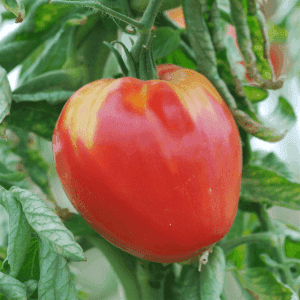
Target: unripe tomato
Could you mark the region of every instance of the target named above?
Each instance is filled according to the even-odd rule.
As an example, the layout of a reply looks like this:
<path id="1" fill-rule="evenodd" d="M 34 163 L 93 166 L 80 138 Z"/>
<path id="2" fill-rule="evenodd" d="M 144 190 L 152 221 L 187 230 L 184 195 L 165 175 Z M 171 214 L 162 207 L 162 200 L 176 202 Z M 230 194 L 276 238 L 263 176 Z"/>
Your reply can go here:
<path id="1" fill-rule="evenodd" d="M 158 73 L 161 79 L 145 81 L 133 78 L 107 79 L 97 80 L 82 87 L 68 100 L 61 113 L 53 135 L 53 146 L 56 170 L 68 197 L 78 211 L 96 231 L 116 246 L 138 257 L 155 262 L 170 263 L 183 261 L 193 258 L 224 237 L 232 225 L 237 211 L 241 180 L 242 158 L 239 133 L 232 114 L 214 87 L 205 77 L 194 71 L 168 65 L 158 66 Z"/>
<path id="2" fill-rule="evenodd" d="M 149 0 L 130 0 L 130 4 L 133 9 L 139 12 L 144 12 L 146 9 L 149 3 Z M 163 11 L 175 8 L 176 7 L 180 6 L 181 2 L 181 0 L 163 0 L 161 5 L 160 7 L 160 11 Z"/>

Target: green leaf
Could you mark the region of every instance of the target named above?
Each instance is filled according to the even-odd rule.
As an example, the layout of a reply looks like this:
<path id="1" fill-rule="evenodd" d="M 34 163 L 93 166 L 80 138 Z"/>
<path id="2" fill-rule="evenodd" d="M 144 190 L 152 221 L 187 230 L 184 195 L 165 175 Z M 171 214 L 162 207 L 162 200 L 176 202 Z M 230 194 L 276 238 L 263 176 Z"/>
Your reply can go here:
<path id="1" fill-rule="evenodd" d="M 50 198 L 53 197 L 50 190 L 48 178 L 47 174 L 48 170 L 48 166 L 43 157 L 39 148 L 37 138 L 36 136 L 30 136 L 26 131 L 22 130 L 15 130 L 14 131 L 19 138 L 19 143 L 14 147 L 13 151 L 22 158 L 22 163 L 30 177 L 33 182 L 38 185 L 45 194 Z"/>
<path id="2" fill-rule="evenodd" d="M 65 228 L 60 218 L 48 208 L 44 202 L 37 196 L 31 192 L 19 188 L 13 187 L 10 190 L 13 195 L 22 205 L 22 207 L 28 222 L 42 240 L 48 242 L 54 252 L 67 258 L 73 261 L 81 261 L 85 260 L 85 257 L 80 246 L 75 242 L 73 234 Z"/>
<path id="3" fill-rule="evenodd" d="M 78 296 L 79 300 L 89 300 L 90 298 L 90 294 L 84 291 L 80 290 L 78 293 Z"/>
<path id="4" fill-rule="evenodd" d="M 274 205 L 281 206 L 294 209 L 300 209 L 300 184 L 292 182 L 279 175 L 273 171 L 268 170 L 263 167 L 248 165 L 243 168 L 243 175 L 241 193 L 241 197 L 247 201 L 261 203 L 265 203 L 270 205 Z"/>
<path id="5" fill-rule="evenodd" d="M 10 266 L 10 276 L 15 277 L 17 276 L 26 256 L 28 248 L 30 243 L 31 229 L 23 212 L 21 205 L 18 201 L 14 199 L 10 192 L 7 191 L 0 187 L 0 191 L 1 195 L 0 203 L 4 206 L 9 217 L 9 241 L 7 251 L 8 258 L 8 262 Z"/>
<path id="6" fill-rule="evenodd" d="M 240 271 L 236 270 L 235 275 L 245 290 L 256 299 L 267 300 L 271 299 L 290 300 L 295 300 L 299 299 L 295 292 L 289 287 L 278 281 L 274 275 L 266 269 L 260 268 L 253 268 Z"/>
<path id="7" fill-rule="evenodd" d="M 88 18 L 86 24 L 85 22 L 84 26 L 80 26 L 76 28 L 75 37 L 74 48 L 77 49 L 81 46 L 84 41 L 90 36 L 90 34 L 94 32 L 95 28 L 95 26 L 97 26 L 98 21 L 101 17 L 101 15 L 95 10 L 91 10 L 86 14 Z"/>
<path id="8" fill-rule="evenodd" d="M 114 271 L 118 278 L 123 288 L 125 296 L 125 300 L 137 300 L 141 299 L 138 282 L 136 276 L 136 268 L 137 258 L 123 251 L 116 247 L 99 235 L 95 236 L 88 236 L 87 239 L 90 242 L 98 249 L 102 252 L 109 262 Z"/>
<path id="9" fill-rule="evenodd" d="M 87 16 L 85 14 L 79 13 L 77 13 L 73 15 L 66 23 L 66 25 L 73 26 L 80 25 L 84 25 L 87 21 Z"/>
<path id="10" fill-rule="evenodd" d="M 74 300 L 78 299 L 77 297 L 77 293 L 75 289 L 75 285 L 71 277 L 71 273 L 66 260 L 64 257 L 54 252 L 53 253 L 53 248 L 49 245 L 47 241 L 43 239 L 39 241 L 40 247 L 39 255 L 40 257 L 40 278 L 39 282 L 38 291 L 39 299 L 47 299 L 52 300 L 59 299 Z"/>
<path id="11" fill-rule="evenodd" d="M 87 81 L 91 82 L 95 80 L 103 78 L 103 74 L 106 62 L 111 51 L 103 42 L 108 42 L 109 44 L 113 41 L 117 39 L 117 27 L 113 20 L 108 20 L 98 19 L 98 22 L 94 25 L 93 29 L 87 35 L 81 45 L 81 47 L 76 55 L 80 59 L 84 60 L 85 65 L 88 71 Z M 101 30 L 101 34 L 99 34 L 98 30 Z M 85 25 L 81 27 L 85 27 Z"/>
<path id="12" fill-rule="evenodd" d="M 223 290 L 225 275 L 225 259 L 223 251 L 219 246 L 215 246 L 212 253 L 208 256 L 208 263 L 202 267 L 200 274 L 200 295 L 201 295 L 200 299 L 211 300 L 215 300 L 219 298 Z"/>
<path id="13" fill-rule="evenodd" d="M 25 7 L 23 1 L 24 0 L 0 0 L 3 5 L 7 10 L 12 12 L 13 13 L 17 16 L 16 21 L 16 23 L 22 22 L 25 17 Z"/>
<path id="14" fill-rule="evenodd" d="M 240 210 L 238 210 L 234 223 L 229 232 L 222 240 L 220 243 L 220 247 L 221 246 L 223 242 L 242 236 L 245 230 L 245 214 Z M 244 267 L 245 255 L 245 245 L 236 248 L 227 255 L 226 260 L 228 262 L 233 262 L 236 267 L 240 269 Z"/>
<path id="15" fill-rule="evenodd" d="M 11 42 L 7 43 L 3 43 L 1 40 L 0 47 L 0 64 L 5 68 L 7 72 L 9 72 L 22 62 L 39 44 L 37 40 L 18 40 Z"/>
<path id="16" fill-rule="evenodd" d="M 271 113 L 264 117 L 261 117 L 262 122 L 267 125 L 275 127 L 278 131 L 283 133 L 289 131 L 295 124 L 297 120 L 296 116 L 293 110 L 293 108 L 287 100 L 282 96 L 280 96 L 278 100 L 278 103 L 274 110 Z"/>
<path id="17" fill-rule="evenodd" d="M 168 55 L 162 58 L 156 60 L 156 64 L 158 65 L 165 64 L 173 64 L 181 66 L 188 69 L 195 70 L 196 68 L 196 64 L 193 60 L 188 57 L 187 56 L 181 48 L 179 48 L 177 49 Z"/>
<path id="18" fill-rule="evenodd" d="M 123 49 L 127 60 L 128 70 L 128 76 L 136 78 L 137 77 L 136 70 L 132 55 L 131 54 L 127 48 L 124 44 L 118 41 L 115 41 L 111 43 L 114 44 L 116 44 L 117 43 L 121 45 Z"/>
<path id="19" fill-rule="evenodd" d="M 49 4 L 49 0 L 37 0 L 31 5 L 26 17 L 19 27 L 0 42 L 0 65 L 5 68 L 8 73 L 23 61 L 40 45 L 59 30 L 60 26 L 59 25 L 68 13 L 74 11 L 74 8 L 67 5 L 56 6 Z"/>
<path id="20" fill-rule="evenodd" d="M 38 286 L 38 281 L 36 280 L 30 280 L 26 282 L 25 283 L 27 291 L 27 295 L 30 296 L 32 296 L 35 291 L 37 290 Z"/>
<path id="21" fill-rule="evenodd" d="M 295 181 L 296 177 L 296 174 L 293 174 L 289 169 L 287 165 L 281 160 L 279 158 L 276 154 L 272 152 L 268 152 L 259 150 L 260 151 L 256 151 L 252 152 L 252 156 L 251 159 L 250 164 L 255 166 L 262 167 L 267 170 L 272 171 L 281 176 L 289 180 L 290 181 Z"/>
<path id="22" fill-rule="evenodd" d="M 30 94 L 12 94 L 12 100 L 17 103 L 28 102 L 34 102 L 45 101 L 50 104 L 53 105 L 66 102 L 66 100 L 70 98 L 75 92 L 76 91 L 64 91 L 62 90 L 60 91 L 41 92 Z"/>
<path id="23" fill-rule="evenodd" d="M 35 60 L 33 63 L 22 75 L 20 83 L 26 82 L 29 79 L 33 78 L 45 72 L 45 71 L 49 71 L 50 67 L 52 64 L 52 60 L 57 56 L 61 56 L 62 51 L 61 47 L 62 37 L 65 45 L 66 43 L 66 38 L 70 35 L 71 27 L 67 30 L 63 27 L 58 31 L 54 37 L 50 39 L 46 42 L 42 52 Z M 58 68 L 62 66 L 66 59 L 66 57 L 64 57 L 63 61 L 60 65 L 56 66 Z M 67 31 L 68 35 L 62 35 Z"/>
<path id="24" fill-rule="evenodd" d="M 6 71 L 0 66 L 0 124 L 3 120 L 9 113 L 12 100 L 11 97 L 11 92 L 10 85 L 8 80 Z"/>
<path id="25" fill-rule="evenodd" d="M 0 162 L 0 181 L 10 183 L 22 181 L 26 176 L 26 174 L 24 173 L 16 172 L 9 169 L 7 167 L 4 163 Z"/>
<path id="26" fill-rule="evenodd" d="M 28 188 L 27 183 L 25 179 L 26 175 L 25 173 L 20 173 L 19 168 L 21 159 L 13 153 L 11 141 L 6 141 L 0 138 L 0 155 L 1 159 L 0 166 L 0 185 L 8 190 L 12 185 L 18 186 L 24 188 Z"/>
<path id="27" fill-rule="evenodd" d="M 26 66 L 26 71 L 24 67 L 20 77 L 20 84 L 43 73 L 51 71 L 56 70 L 62 69 L 68 58 L 73 59 L 72 55 L 74 51 L 74 32 L 77 22 L 81 22 L 87 18 L 85 14 L 80 14 L 76 13 L 69 13 L 64 17 L 60 28 L 51 38 L 47 39 L 43 46 L 41 47 L 42 51 L 38 53 L 34 53 L 31 55 L 35 58 L 30 60 L 31 64 Z"/>
<path id="28" fill-rule="evenodd" d="M 285 27 L 281 27 L 269 21 L 267 24 L 268 26 L 268 34 L 269 40 L 270 42 L 279 43 L 284 43 L 287 41 L 288 33 L 288 29 Z"/>
<path id="29" fill-rule="evenodd" d="M 36 236 L 33 236 L 30 241 L 30 244 L 23 264 L 17 277 L 17 279 L 21 281 L 21 282 L 25 282 L 31 280 L 39 280 L 40 276 L 39 259 L 39 245 L 38 240 Z"/>
<path id="30" fill-rule="evenodd" d="M 26 30 L 29 34 L 32 33 L 43 33 L 52 28 L 54 24 L 59 23 L 63 21 L 65 16 L 69 13 L 74 14 L 74 8 L 67 5 L 61 5 L 59 6 L 53 5 L 47 0 L 38 0 L 29 12 L 27 17 L 29 20 L 29 14 L 35 14 L 30 17 L 32 18 L 30 26 L 27 27 Z M 83 11 L 82 8 L 77 11 Z"/>
<path id="31" fill-rule="evenodd" d="M 8 125 L 13 128 L 21 128 L 25 130 L 30 131 L 50 141 L 52 140 L 53 131 L 60 113 L 63 107 L 63 103 L 55 105 L 48 104 L 46 101 L 31 102 L 25 102 L 17 103 L 13 103 L 11 113 L 5 120 Z"/>
<path id="32" fill-rule="evenodd" d="M 286 238 L 285 243 L 285 250 L 287 257 L 292 258 L 300 259 L 300 241 L 296 242 L 292 241 L 290 238 Z"/>
<path id="33" fill-rule="evenodd" d="M 4 261 L 3 260 L 7 257 L 7 248 L 6 247 L 2 247 L 1 245 L 0 250 L 0 260 Z"/>
<path id="34" fill-rule="evenodd" d="M 73 214 L 72 217 L 66 219 L 66 220 L 64 223 L 64 224 L 68 230 L 69 230 L 76 236 L 82 236 L 97 235 L 96 231 L 92 228 L 88 224 L 79 214 Z"/>
<path id="35" fill-rule="evenodd" d="M 46 42 L 42 43 L 41 43 L 32 51 L 30 53 L 25 60 L 22 61 L 20 73 L 17 79 L 17 86 L 21 85 L 23 75 L 39 57 L 42 53 L 46 45 Z"/>
<path id="36" fill-rule="evenodd" d="M 8 20 L 12 20 L 15 19 L 15 15 L 12 12 L 8 11 L 4 11 L 0 13 L 0 22 L 2 23 Z"/>
<path id="37" fill-rule="evenodd" d="M 226 83 L 228 87 L 232 90 L 234 90 L 236 84 L 235 79 L 232 73 L 232 68 L 229 61 L 227 53 L 228 52 L 227 49 L 224 49 L 221 51 L 216 52 L 217 61 L 218 65 L 218 71 L 220 75 L 220 76 Z"/>
<path id="38" fill-rule="evenodd" d="M 263 253 L 259 255 L 261 260 L 272 269 L 276 269 L 281 268 L 281 265 L 279 264 L 274 260 L 267 254 L 265 253 Z"/>
<path id="39" fill-rule="evenodd" d="M 81 87 L 84 79 L 85 71 L 85 67 L 78 67 L 76 68 L 51 71 L 38 76 L 28 81 L 14 90 L 14 94 L 27 94 L 39 92 L 44 91 L 57 89 L 72 90 L 77 89 Z"/>
<path id="40" fill-rule="evenodd" d="M 40 17 L 44 17 L 47 21 L 52 20 L 51 25 L 46 29 L 49 30 L 53 29 L 56 19 L 53 23 L 52 18 L 55 16 L 47 15 L 42 16 L 45 11 L 44 9 L 47 4 L 48 0 L 37 0 L 31 7 L 28 13 L 26 18 L 18 28 L 2 40 L 0 44 L 0 65 L 5 68 L 7 72 L 9 72 L 24 60 L 39 44 L 43 42 L 42 36 L 46 31 L 38 33 L 39 25 L 38 25 Z M 61 12 L 64 12 L 64 9 L 62 8 Z"/>
<path id="41" fill-rule="evenodd" d="M 183 266 L 180 279 L 179 286 L 175 299 L 209 300 L 215 300 L 220 299 L 220 296 L 223 290 L 225 274 L 225 259 L 223 251 L 219 246 L 215 246 L 212 253 L 208 257 L 208 263 L 201 267 L 201 272 L 198 271 L 196 264 Z"/>
<path id="42" fill-rule="evenodd" d="M 177 49 L 179 47 L 180 43 L 180 30 L 175 30 L 168 27 L 161 27 L 156 30 L 155 31 L 155 37 L 153 41 L 153 54 L 155 59 L 158 59 L 166 56 Z"/>
<path id="43" fill-rule="evenodd" d="M 282 140 L 286 135 L 289 130 L 295 125 L 297 119 L 292 107 L 284 97 L 280 96 L 278 100 L 278 104 L 274 110 L 266 116 L 257 116 L 257 119 L 249 116 L 245 112 L 240 110 L 236 110 L 235 115 L 238 124 L 247 132 L 265 141 L 274 142 Z M 251 114 L 255 114 L 254 110 Z"/>
<path id="44" fill-rule="evenodd" d="M 82 68 L 74 68 L 74 69 L 54 71 L 48 72 L 33 79 L 16 89 L 14 97 L 17 101 L 12 103 L 12 107 L 10 115 L 4 120 L 8 125 L 14 128 L 21 128 L 36 133 L 36 134 L 49 140 L 52 140 L 52 136 L 55 125 L 63 107 L 64 103 L 74 92 L 73 90 L 79 88 L 82 84 L 84 73 Z M 60 91 L 49 91 L 50 88 L 55 89 L 60 87 L 64 89 Z M 72 92 L 67 91 L 69 88 Z"/>
<path id="45" fill-rule="evenodd" d="M 258 70 L 263 78 L 269 80 L 272 78 L 272 73 L 269 65 L 267 60 L 264 57 L 264 41 L 260 26 L 256 16 L 248 16 L 247 20 L 251 35 L 252 47 L 254 53 L 256 57 L 257 61 L 256 60 Z"/>
<path id="46" fill-rule="evenodd" d="M 112 44 L 106 42 L 106 41 L 102 42 L 111 50 L 115 57 L 118 63 L 119 67 L 120 67 L 124 77 L 126 77 L 127 76 L 129 71 L 128 70 L 123 59 L 121 55 L 116 48 L 114 48 Z"/>
<path id="47" fill-rule="evenodd" d="M 243 89 L 246 97 L 250 100 L 255 103 L 261 101 L 265 100 L 268 96 L 268 91 L 257 87 L 249 86 L 243 86 Z"/>
<path id="48" fill-rule="evenodd" d="M 0 293 L 4 294 L 6 296 L 11 299 L 20 300 L 27 300 L 27 298 L 26 285 L 22 283 L 14 278 L 8 275 L 6 275 L 0 272 Z"/>

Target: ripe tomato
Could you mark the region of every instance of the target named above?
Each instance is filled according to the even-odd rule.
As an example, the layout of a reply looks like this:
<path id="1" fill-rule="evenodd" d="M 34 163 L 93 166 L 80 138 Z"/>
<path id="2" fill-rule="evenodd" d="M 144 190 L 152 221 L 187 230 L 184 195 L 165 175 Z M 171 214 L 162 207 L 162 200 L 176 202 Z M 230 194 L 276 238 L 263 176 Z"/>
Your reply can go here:
<path id="1" fill-rule="evenodd" d="M 237 211 L 241 180 L 242 159 L 240 138 L 236 124 L 230 111 L 213 86 L 205 77 L 194 71 L 168 65 L 158 66 L 159 80 L 144 81 L 133 78 L 107 79 L 97 80 L 82 87 L 68 100 L 61 113 L 53 135 L 53 148 L 57 173 L 70 200 L 78 211 L 96 231 L 116 246 L 134 255 L 147 260 L 166 263 L 180 262 L 193 258 L 224 237 L 232 225 Z"/>

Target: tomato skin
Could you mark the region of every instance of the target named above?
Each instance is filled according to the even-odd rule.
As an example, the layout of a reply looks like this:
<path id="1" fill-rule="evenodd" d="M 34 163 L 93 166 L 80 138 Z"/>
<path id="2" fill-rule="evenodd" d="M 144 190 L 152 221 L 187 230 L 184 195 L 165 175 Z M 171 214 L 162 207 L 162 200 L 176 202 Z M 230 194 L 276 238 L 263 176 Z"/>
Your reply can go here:
<path id="1" fill-rule="evenodd" d="M 205 77 L 196 72 L 178 67 L 169 68 L 169 72 L 159 72 L 167 66 L 158 66 L 158 73 L 161 80 L 142 81 L 134 78 L 104 79 L 95 81 L 81 88 L 67 101 L 58 120 L 53 136 L 53 146 L 56 170 L 68 197 L 78 211 L 96 231 L 116 246 L 138 257 L 156 262 L 169 263 L 185 261 L 196 256 L 209 246 L 217 242 L 226 235 L 233 223 L 237 210 L 241 181 L 242 161 L 241 144 L 238 130 L 230 111 L 215 89 Z"/>

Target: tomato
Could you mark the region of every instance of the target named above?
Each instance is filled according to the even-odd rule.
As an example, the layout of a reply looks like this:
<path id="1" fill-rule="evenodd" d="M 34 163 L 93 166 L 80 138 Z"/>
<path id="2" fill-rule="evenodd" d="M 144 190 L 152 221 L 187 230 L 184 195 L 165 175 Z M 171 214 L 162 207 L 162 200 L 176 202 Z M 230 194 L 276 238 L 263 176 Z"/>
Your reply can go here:
<path id="1" fill-rule="evenodd" d="M 149 3 L 149 0 L 130 0 L 130 4 L 133 9 L 139 12 L 144 12 L 146 9 Z M 176 7 L 180 6 L 181 2 L 181 0 L 163 0 L 161 6 L 160 5 L 160 10 L 163 11 L 175 8 Z"/>
<path id="2" fill-rule="evenodd" d="M 166 15 L 180 27 L 183 28 L 187 27 L 186 26 L 184 17 L 182 7 L 178 7 L 171 10 L 165 12 Z"/>
<path id="3" fill-rule="evenodd" d="M 92 82 L 79 89 L 66 103 L 58 120 L 53 136 L 53 146 L 56 170 L 68 197 L 77 210 L 95 230 L 114 245 L 138 257 L 155 262 L 169 263 L 185 261 L 198 255 L 225 236 L 232 225 L 237 211 L 241 181 L 242 157 L 239 133 L 232 114 L 214 87 L 205 77 L 194 71 L 170 65 L 158 66 L 159 80 L 143 81 L 135 78 L 103 79 Z"/>

